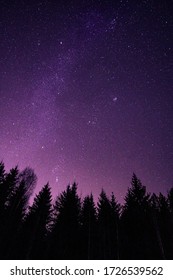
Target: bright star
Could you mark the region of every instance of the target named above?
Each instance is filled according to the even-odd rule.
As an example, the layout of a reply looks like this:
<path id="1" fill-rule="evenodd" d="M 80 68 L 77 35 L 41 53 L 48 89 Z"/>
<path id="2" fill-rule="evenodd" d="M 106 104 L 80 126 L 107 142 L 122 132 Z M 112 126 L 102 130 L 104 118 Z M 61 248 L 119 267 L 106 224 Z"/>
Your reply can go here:
<path id="1" fill-rule="evenodd" d="M 113 100 L 113 102 L 116 102 L 118 98 L 116 97 L 114 97 Z"/>

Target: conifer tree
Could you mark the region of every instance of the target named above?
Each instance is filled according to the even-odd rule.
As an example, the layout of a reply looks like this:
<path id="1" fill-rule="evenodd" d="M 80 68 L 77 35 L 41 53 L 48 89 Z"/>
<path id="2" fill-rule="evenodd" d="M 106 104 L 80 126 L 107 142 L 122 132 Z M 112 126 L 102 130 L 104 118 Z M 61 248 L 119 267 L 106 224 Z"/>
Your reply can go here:
<path id="1" fill-rule="evenodd" d="M 152 223 L 152 227 L 150 231 L 150 236 L 153 237 L 152 244 L 151 249 L 152 247 L 153 254 L 153 258 L 151 259 L 165 259 L 165 252 L 162 238 L 160 230 L 160 219 L 159 215 L 160 210 L 159 201 L 159 197 L 154 193 L 153 193 L 150 199 L 150 215 Z"/>
<path id="2" fill-rule="evenodd" d="M 120 228 L 120 218 L 121 206 L 117 201 L 114 195 L 114 193 L 112 193 L 111 196 L 110 205 L 111 203 L 111 217 L 110 221 L 111 225 L 111 240 L 112 244 L 111 249 L 111 259 L 119 259 L 120 257 Z"/>
<path id="3" fill-rule="evenodd" d="M 99 254 L 98 258 L 101 259 L 111 259 L 115 257 L 117 248 L 115 248 L 112 242 L 116 237 L 116 230 L 115 228 L 116 222 L 113 209 L 113 200 L 111 205 L 111 201 L 107 196 L 104 190 L 102 190 L 100 194 L 97 206 L 98 212 L 98 231 L 99 251 L 98 249 Z"/>
<path id="4" fill-rule="evenodd" d="M 16 167 L 11 169 L 9 173 L 5 174 L 3 179 L 1 182 L 1 202 L 0 200 L 1 206 L 1 228 L 1 232 L 0 236 L 1 248 L 0 257 L 2 254 L 2 258 L 10 258 L 9 253 L 11 250 L 12 243 L 14 246 L 14 240 L 16 237 L 17 228 L 18 224 L 15 226 L 14 216 L 11 210 L 11 199 L 15 193 L 18 186 L 19 180 L 18 182 L 19 175 L 19 171 L 17 165 Z M 4 172 L 4 167 L 3 165 L 1 166 L 2 170 L 2 175 Z M 13 231 L 14 228 L 14 233 Z"/>
<path id="5" fill-rule="evenodd" d="M 23 219 L 26 213 L 26 211 L 31 192 L 36 182 L 36 175 L 32 169 L 28 168 L 21 172 L 20 173 L 17 167 L 9 172 L 11 173 L 6 176 L 5 186 L 8 192 L 7 195 L 7 199 L 5 205 L 5 220 L 4 230 L 6 242 L 5 249 L 5 254 L 7 258 L 16 258 L 16 249 L 18 246 L 18 241 Z"/>
<path id="6" fill-rule="evenodd" d="M 146 187 L 142 185 L 141 181 L 137 177 L 135 174 L 133 174 L 131 183 L 131 187 L 128 189 L 127 194 L 125 198 L 125 203 L 122 214 L 121 221 L 121 236 L 122 250 L 123 254 L 120 258 L 131 259 L 147 259 L 150 255 L 151 248 L 150 247 L 150 239 L 148 231 L 151 224 L 149 212 L 149 201 L 150 195 L 146 191 Z"/>
<path id="7" fill-rule="evenodd" d="M 29 199 L 34 186 L 35 186 L 36 180 L 36 176 L 33 170 L 28 168 L 23 171 L 23 172 L 19 173 L 19 171 L 15 168 L 13 172 L 15 177 L 14 178 L 12 182 L 10 175 L 10 181 L 11 185 L 8 185 L 11 187 L 11 191 L 9 195 L 8 196 L 6 204 L 6 213 L 8 220 L 11 224 L 15 224 L 15 228 L 17 228 L 18 223 L 20 223 L 24 217 L 28 204 Z M 7 181 L 9 184 L 9 179 L 7 174 Z"/>
<path id="8" fill-rule="evenodd" d="M 92 193 L 91 195 L 86 196 L 83 201 L 81 212 L 81 232 L 82 230 L 81 239 L 81 244 L 83 247 L 83 258 L 86 259 L 92 259 L 96 258 L 96 250 L 94 250 L 94 246 L 96 245 L 97 227 L 97 222 L 96 209 Z"/>
<path id="9" fill-rule="evenodd" d="M 51 202 L 52 201 L 51 192 L 49 185 L 50 184 L 46 184 L 39 193 L 34 199 L 32 206 L 29 207 L 29 211 L 26 217 L 23 228 L 22 236 L 24 244 L 23 245 L 25 248 L 24 252 L 25 258 L 30 259 L 41 259 L 47 256 L 45 254 L 46 252 L 44 246 L 46 246 L 46 238 L 49 231 L 49 227 L 51 222 L 52 207 Z"/>
<path id="10" fill-rule="evenodd" d="M 81 203 L 80 199 L 77 193 L 77 186 L 75 182 L 72 186 L 67 186 L 66 190 L 61 193 L 57 198 L 55 205 L 55 217 L 51 243 L 52 247 L 51 252 L 51 258 L 70 259 L 74 259 L 78 258 L 80 254 L 79 242 L 80 217 Z"/>
<path id="11" fill-rule="evenodd" d="M 158 208 L 159 212 L 158 214 L 159 219 L 158 220 L 160 233 L 162 241 L 162 244 L 164 252 L 164 258 L 169 259 L 171 259 L 172 255 L 173 246 L 172 241 L 171 219 L 171 215 L 169 205 L 169 201 L 167 197 L 166 197 L 161 193 L 159 193 L 158 200 Z"/>

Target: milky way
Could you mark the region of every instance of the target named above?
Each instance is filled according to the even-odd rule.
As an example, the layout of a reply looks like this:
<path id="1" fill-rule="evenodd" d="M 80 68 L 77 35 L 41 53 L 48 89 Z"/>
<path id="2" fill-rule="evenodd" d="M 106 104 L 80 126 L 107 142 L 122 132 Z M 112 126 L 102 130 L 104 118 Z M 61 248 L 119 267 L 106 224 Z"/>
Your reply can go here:
<path id="1" fill-rule="evenodd" d="M 65 189 L 67 184 L 76 180 L 79 185 L 79 194 L 85 194 L 92 192 L 97 195 L 103 187 L 109 195 L 113 190 L 119 200 L 123 197 L 130 183 L 132 173 L 135 172 L 150 191 L 159 192 L 166 192 L 173 184 L 173 126 L 172 67 L 171 58 L 172 54 L 171 33 L 172 35 L 171 1 L 66 1 L 53 1 L 1 1 L 1 35 L 0 42 L 1 46 L 0 83 L 0 157 L 4 162 L 8 170 L 18 164 L 20 169 L 30 165 L 34 169 L 38 177 L 37 191 L 49 180 L 54 195 Z"/>

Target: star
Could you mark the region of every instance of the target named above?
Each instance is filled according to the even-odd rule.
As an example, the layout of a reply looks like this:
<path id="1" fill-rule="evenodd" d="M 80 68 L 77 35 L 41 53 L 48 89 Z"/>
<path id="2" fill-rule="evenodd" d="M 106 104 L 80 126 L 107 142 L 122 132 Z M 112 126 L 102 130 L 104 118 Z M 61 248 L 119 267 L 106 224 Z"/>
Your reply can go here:
<path id="1" fill-rule="evenodd" d="M 53 197 L 57 195 L 57 182 L 62 191 L 75 174 L 81 192 L 86 193 L 93 192 L 96 197 L 102 186 L 106 186 L 108 194 L 115 190 L 121 201 L 127 189 L 131 175 L 134 171 L 151 190 L 163 191 L 168 188 L 172 179 L 172 158 L 168 155 L 173 155 L 172 134 L 173 105 L 172 90 L 171 40 L 172 28 L 171 24 L 172 18 L 167 5 L 155 5 L 154 10 L 151 1 L 139 1 L 138 6 L 131 1 L 110 1 L 86 1 L 86 9 L 80 4 L 66 5 L 66 1 L 41 1 L 37 6 L 34 2 L 27 6 L 24 1 L 16 1 L 16 5 L 11 5 L 6 1 L 2 1 L 2 14 L 1 25 L 2 29 L 0 74 L 0 156 L 9 169 L 19 163 L 22 167 L 30 165 L 36 172 L 39 179 L 39 187 L 49 181 L 52 188 Z M 152 174 L 161 174 L 159 180 Z"/>
<path id="2" fill-rule="evenodd" d="M 113 100 L 113 102 L 116 102 L 118 98 L 116 97 L 114 97 Z"/>

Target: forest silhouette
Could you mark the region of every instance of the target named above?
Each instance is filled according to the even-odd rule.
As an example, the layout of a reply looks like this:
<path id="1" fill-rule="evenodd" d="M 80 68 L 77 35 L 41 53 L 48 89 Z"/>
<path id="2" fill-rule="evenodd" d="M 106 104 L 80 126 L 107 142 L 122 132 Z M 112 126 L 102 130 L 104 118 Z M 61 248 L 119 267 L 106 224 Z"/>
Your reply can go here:
<path id="1" fill-rule="evenodd" d="M 17 166 L 6 173 L 3 161 L 0 164 L 0 259 L 17 259 L 21 260 L 30 259 L 59 259 L 63 260 L 68 259 L 94 259 L 101 260 L 106 259 L 110 260 L 117 259 L 147 259 L 173 259 L 173 187 L 169 190 L 166 196 L 161 193 L 158 195 L 149 193 L 135 174 L 132 175 L 131 185 L 128 189 L 124 201 L 124 205 L 120 205 L 113 194 L 109 197 L 103 189 L 96 204 L 92 194 L 80 198 L 77 192 L 77 184 L 68 185 L 65 190 L 58 195 L 53 204 L 50 185 L 46 184 L 34 198 L 31 206 L 29 200 L 36 185 L 37 178 L 32 168 L 26 168 L 21 172 Z"/>

